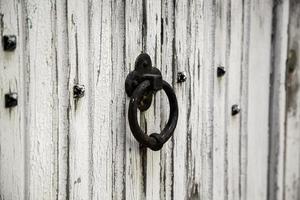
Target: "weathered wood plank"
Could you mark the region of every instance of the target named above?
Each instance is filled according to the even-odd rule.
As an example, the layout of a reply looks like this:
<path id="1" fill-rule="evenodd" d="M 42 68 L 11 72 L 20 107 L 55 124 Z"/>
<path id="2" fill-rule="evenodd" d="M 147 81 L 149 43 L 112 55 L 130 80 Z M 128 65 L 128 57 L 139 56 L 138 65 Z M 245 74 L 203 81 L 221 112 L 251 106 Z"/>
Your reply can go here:
<path id="1" fill-rule="evenodd" d="M 186 199 L 200 199 L 201 186 L 202 162 L 201 164 L 202 154 L 201 150 L 202 146 L 202 131 L 203 125 L 201 122 L 203 116 L 201 115 L 202 111 L 202 103 L 203 87 L 202 83 L 203 79 L 203 69 L 204 71 L 203 62 L 204 50 L 202 45 L 205 30 L 203 25 L 204 5 L 204 1 L 190 1 L 187 17 L 188 28 L 187 32 L 188 36 L 187 44 L 188 48 L 187 53 L 188 68 L 187 72 L 189 80 L 181 85 L 189 84 L 188 88 L 187 105 L 187 116 L 182 116 L 187 118 L 187 155 L 187 159 L 186 190 L 187 192 Z M 181 134 L 179 131 L 177 134 Z"/>
<path id="2" fill-rule="evenodd" d="M 227 71 L 226 76 L 227 80 L 226 91 L 226 124 L 225 128 L 226 133 L 225 146 L 225 171 L 226 175 L 225 180 L 225 199 L 240 199 L 240 195 L 241 184 L 240 175 L 242 166 L 240 161 L 241 157 L 241 126 L 241 113 L 232 117 L 231 107 L 236 104 L 241 106 L 241 83 L 243 80 L 241 77 L 241 71 L 243 67 L 242 62 L 243 48 L 243 27 L 244 23 L 243 16 L 243 3 L 240 1 L 228 1 L 227 16 L 227 35 L 228 33 L 226 56 L 227 57 L 225 66 L 227 67 Z"/>
<path id="3" fill-rule="evenodd" d="M 247 84 L 247 113 L 245 113 L 247 118 L 247 164 L 246 193 L 247 199 L 251 199 L 262 200 L 267 198 L 268 147 L 269 99 L 270 70 L 271 66 L 270 60 L 271 54 L 272 19 L 272 1 L 251 1 L 249 5 L 250 18 L 249 19 L 249 28 L 248 59 L 247 71 L 248 75 Z"/>
<path id="4" fill-rule="evenodd" d="M 225 117 L 228 117 L 227 112 L 228 112 L 227 108 L 226 95 L 227 74 L 223 77 L 217 77 L 217 73 L 218 67 L 222 67 L 226 70 L 229 68 L 228 63 L 228 53 L 230 42 L 228 40 L 228 36 L 230 29 L 230 25 L 228 22 L 228 15 L 230 12 L 230 5 L 228 1 L 217 1 L 214 8 L 215 14 L 215 29 L 216 27 L 214 38 L 214 66 L 213 65 L 214 73 L 214 88 L 212 88 L 214 91 L 214 99 L 213 120 L 213 184 L 213 188 L 212 195 L 214 200 L 222 199 L 226 196 L 225 191 L 226 166 L 226 161 L 225 157 L 226 151 L 226 142 L 227 137 Z"/>
<path id="5" fill-rule="evenodd" d="M 289 11 L 289 0 L 283 1 L 276 1 L 274 5 L 273 22 L 273 35 L 272 46 L 272 64 L 271 85 L 269 119 L 270 126 L 269 133 L 270 131 L 269 140 L 269 166 L 268 173 L 269 175 L 268 180 L 269 184 L 268 191 L 268 199 L 277 200 L 284 199 L 284 171 L 285 155 L 284 157 L 285 149 L 285 128 L 286 94 L 285 82 L 286 78 L 286 61 L 287 57 L 288 35 Z"/>
<path id="6" fill-rule="evenodd" d="M 161 1 L 158 0 L 152 1 L 143 0 L 143 25 L 142 34 L 143 40 L 143 50 L 150 55 L 152 61 L 152 65 L 157 68 L 161 70 L 162 69 L 161 62 L 161 9 Z M 146 193 L 146 199 L 151 200 L 160 200 L 160 152 L 148 149 L 147 151 L 146 172 L 146 181 L 144 186 Z M 159 92 L 153 97 L 153 101 L 151 106 L 145 113 L 142 117 L 141 122 L 146 123 L 147 134 L 156 133 L 160 133 L 162 128 L 160 125 L 161 120 L 160 118 L 161 110 L 161 106 L 169 106 L 167 105 L 161 105 L 160 99 L 161 101 L 160 95 L 164 92 Z"/>
<path id="7" fill-rule="evenodd" d="M 126 113 L 125 99 L 124 84 L 126 75 L 125 72 L 126 67 L 125 64 L 125 0 L 120 1 L 113 1 L 112 4 L 112 48 L 112 79 L 111 83 L 112 91 L 111 116 L 112 147 L 113 147 L 112 156 L 112 189 L 113 193 L 112 199 L 125 199 L 125 150 L 126 128 L 126 120 L 127 122 L 125 111 Z"/>
<path id="8" fill-rule="evenodd" d="M 23 1 L 24 16 L 22 21 L 25 25 L 25 47 L 24 51 L 25 59 L 25 69 L 26 87 L 24 92 L 25 96 L 26 116 L 26 145 L 25 149 L 26 159 L 26 176 L 25 188 L 26 194 L 25 199 L 52 199 L 56 198 L 57 184 L 56 154 L 57 140 L 57 98 L 57 70 L 55 60 L 54 30 L 55 20 L 55 7 L 54 2 L 48 1 L 43 2 L 33 0 Z"/>
<path id="9" fill-rule="evenodd" d="M 93 68 L 89 67 L 88 54 L 89 43 L 88 42 L 88 1 L 72 1 L 67 1 L 68 33 L 69 62 L 70 68 L 69 82 L 70 98 L 70 103 L 69 116 L 70 120 L 69 147 L 69 182 L 68 180 L 69 196 L 70 199 L 89 199 L 92 195 L 92 175 L 90 175 L 92 163 L 92 159 L 90 153 L 92 145 L 90 128 L 91 130 L 92 115 L 90 114 L 91 102 L 92 98 L 90 93 L 92 85 L 89 81 L 93 76 L 92 72 Z M 80 84 L 85 86 L 85 97 L 77 99 L 73 98 L 73 86 L 76 84 Z"/>
<path id="10" fill-rule="evenodd" d="M 91 170 L 92 176 L 92 189 L 91 191 L 93 199 L 112 199 L 113 195 L 112 184 L 112 161 L 112 152 L 114 148 L 112 139 L 111 128 L 111 118 L 112 114 L 111 109 L 111 102 L 115 99 L 112 99 L 112 87 L 114 83 L 112 81 L 112 73 L 116 73 L 120 71 L 112 71 L 112 61 L 113 57 L 111 44 L 113 35 L 119 38 L 119 35 L 112 32 L 111 2 L 108 2 L 95 0 L 90 2 L 89 16 L 90 18 L 89 30 L 90 38 L 89 37 L 90 47 L 90 64 L 92 69 L 89 73 L 93 75 L 90 80 L 91 82 L 90 92 L 91 96 L 90 107 L 90 112 L 92 116 L 91 121 L 91 129 L 92 133 L 90 137 L 92 144 L 92 154 L 91 158 L 92 166 Z"/>
<path id="11" fill-rule="evenodd" d="M 69 133 L 70 120 L 69 115 L 71 93 L 72 93 L 72 89 L 70 89 L 69 80 L 70 73 L 68 44 L 67 15 L 66 16 L 67 5 L 66 1 L 56 1 L 55 7 L 56 23 L 56 34 L 55 38 L 56 54 L 57 80 L 57 92 L 58 98 L 57 102 L 58 116 L 58 122 L 57 151 L 57 159 L 56 161 L 58 173 L 57 176 L 57 199 L 60 200 L 69 199 Z"/>
<path id="12" fill-rule="evenodd" d="M 201 124 L 202 122 L 201 129 L 201 164 L 200 199 L 213 199 L 213 134 L 214 92 L 215 66 L 214 58 L 215 54 L 215 45 L 214 41 L 215 37 L 215 25 L 216 21 L 215 6 L 215 2 L 209 2 L 205 1 L 203 4 L 203 9 L 202 26 L 199 30 L 203 30 L 203 36 L 200 41 L 202 52 L 200 59 L 203 69 L 202 74 L 200 71 L 201 77 L 202 90 L 201 99 Z"/>
<path id="13" fill-rule="evenodd" d="M 299 25 L 300 13 L 300 2 L 296 0 L 291 0 L 290 3 L 289 23 L 288 32 L 288 60 L 287 64 L 286 95 L 286 123 L 285 132 L 286 136 L 285 161 L 285 174 L 284 181 L 285 185 L 284 192 L 284 198 L 286 199 L 295 200 L 300 198 L 300 168 L 299 170 L 300 162 L 300 105 L 300 92 L 299 88 L 300 74 L 300 64 L 299 60 L 300 56 L 300 29 Z"/>
<path id="14" fill-rule="evenodd" d="M 160 46 L 161 50 L 161 70 L 163 78 L 166 81 L 170 84 L 174 84 L 176 81 L 176 76 L 174 76 L 175 72 L 173 72 L 174 66 L 174 30 L 174 1 L 162 0 L 161 23 L 161 42 Z M 165 200 L 171 200 L 173 196 L 173 136 L 164 146 L 161 152 L 161 160 L 160 183 L 160 199 Z M 162 129 L 164 127 L 169 117 L 169 103 L 166 95 L 162 94 L 161 97 L 161 106 L 160 117 L 161 121 L 160 123 Z"/>
<path id="15" fill-rule="evenodd" d="M 187 157 L 187 141 L 188 137 L 187 122 L 187 117 L 189 114 L 188 102 L 190 82 L 190 73 L 187 76 L 187 81 L 182 84 L 178 85 L 179 84 L 174 85 L 175 90 L 179 107 L 179 115 L 178 120 L 177 127 L 174 133 L 173 139 L 174 143 L 173 154 L 173 167 L 174 171 L 173 186 L 174 187 L 173 194 L 173 199 L 186 199 L 187 177 L 186 159 Z M 188 30 L 190 29 L 190 25 L 188 19 L 188 14 L 190 7 L 187 1 L 175 1 L 174 13 L 175 17 L 174 25 L 175 27 L 174 32 L 174 64 L 173 73 L 177 74 L 178 72 L 182 72 L 187 73 L 188 71 L 189 65 L 187 57 L 188 49 Z"/>
<path id="16" fill-rule="evenodd" d="M 125 151 L 126 164 L 125 169 L 125 198 L 135 200 L 142 200 L 146 198 L 145 193 L 146 173 L 145 175 L 146 153 L 146 149 L 140 147 L 139 143 L 135 139 L 132 134 L 129 127 L 127 119 L 128 119 L 128 106 L 129 98 L 127 97 L 125 102 L 126 106 L 126 116 Z M 143 1 L 136 1 L 127 1 L 125 4 L 125 70 L 125 74 L 127 74 L 134 69 L 134 62 L 138 55 L 142 52 L 143 44 L 142 32 L 143 20 Z"/>
<path id="17" fill-rule="evenodd" d="M 25 189 L 25 152 L 25 132 L 24 127 L 25 123 L 24 110 L 25 112 L 24 97 L 24 84 L 23 39 L 22 16 L 22 6 L 19 1 L 1 0 L 0 3 L 0 36 L 1 40 L 4 35 L 15 35 L 17 38 L 17 48 L 12 52 L 3 51 L 3 43 L 0 44 L 0 100 L 1 104 L 0 113 L 0 199 L 24 199 Z M 5 94 L 9 93 L 15 91 L 18 95 L 18 106 L 11 108 L 4 108 L 5 100 Z"/>

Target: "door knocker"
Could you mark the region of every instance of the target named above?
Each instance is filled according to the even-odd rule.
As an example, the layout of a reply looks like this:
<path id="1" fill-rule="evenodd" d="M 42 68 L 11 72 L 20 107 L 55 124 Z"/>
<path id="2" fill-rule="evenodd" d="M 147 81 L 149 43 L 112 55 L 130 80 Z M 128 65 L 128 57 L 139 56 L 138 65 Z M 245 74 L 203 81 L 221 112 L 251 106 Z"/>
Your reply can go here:
<path id="1" fill-rule="evenodd" d="M 177 101 L 176 96 L 171 86 L 165 81 L 162 78 L 161 72 L 156 68 L 152 67 L 152 63 L 149 55 L 145 53 L 141 53 L 137 58 L 135 63 L 135 67 L 134 71 L 130 72 L 127 77 L 125 83 L 125 88 L 127 95 L 131 98 L 129 103 L 128 116 L 129 123 L 131 131 L 138 142 L 147 147 L 155 151 L 160 150 L 165 142 L 172 136 L 177 124 L 178 116 L 178 105 Z M 168 98 L 170 108 L 170 112 L 168 121 L 165 127 L 160 134 L 156 133 L 153 133 L 149 135 L 143 132 L 138 123 L 137 114 L 138 109 L 141 111 L 146 111 L 151 105 L 153 94 L 162 89 L 164 90 Z"/>

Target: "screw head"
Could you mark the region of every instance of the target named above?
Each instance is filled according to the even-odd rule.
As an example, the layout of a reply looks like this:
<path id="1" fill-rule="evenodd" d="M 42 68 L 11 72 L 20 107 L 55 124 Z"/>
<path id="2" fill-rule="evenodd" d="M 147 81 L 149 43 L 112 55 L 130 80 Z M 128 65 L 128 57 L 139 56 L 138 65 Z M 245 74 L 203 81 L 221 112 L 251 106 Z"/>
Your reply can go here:
<path id="1" fill-rule="evenodd" d="M 239 112 L 240 114 L 241 109 L 239 105 L 236 104 L 232 106 L 231 110 L 232 112 L 231 113 L 233 116 L 238 114 Z"/>
<path id="2" fill-rule="evenodd" d="M 178 72 L 177 77 L 177 82 L 180 83 L 185 82 L 187 78 L 184 72 Z"/>
<path id="3" fill-rule="evenodd" d="M 74 84 L 73 91 L 73 97 L 76 98 L 80 98 L 84 96 L 85 94 L 85 87 L 84 85 L 76 84 L 75 86 Z"/>
<path id="4" fill-rule="evenodd" d="M 224 76 L 226 72 L 225 68 L 223 66 L 219 66 L 217 69 L 217 76 L 220 77 Z"/>
<path id="5" fill-rule="evenodd" d="M 2 39 L 3 47 L 4 51 L 14 51 L 16 49 L 17 43 L 17 39 L 15 35 L 4 35 Z"/>
<path id="6" fill-rule="evenodd" d="M 18 97 L 17 93 L 7 93 L 9 94 L 5 94 L 5 108 L 9 108 L 17 106 L 18 101 L 17 97 L 18 99 Z"/>
<path id="7" fill-rule="evenodd" d="M 288 73 L 289 71 L 290 73 L 294 72 L 295 69 L 297 65 L 297 54 L 296 50 L 292 49 L 290 51 L 289 49 L 288 56 L 286 63 L 288 69 Z"/>

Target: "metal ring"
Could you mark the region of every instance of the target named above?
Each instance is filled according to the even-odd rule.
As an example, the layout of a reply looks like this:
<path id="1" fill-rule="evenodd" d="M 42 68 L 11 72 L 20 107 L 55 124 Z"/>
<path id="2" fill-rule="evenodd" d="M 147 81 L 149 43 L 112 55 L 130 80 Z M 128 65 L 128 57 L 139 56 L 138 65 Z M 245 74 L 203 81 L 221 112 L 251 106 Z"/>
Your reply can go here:
<path id="1" fill-rule="evenodd" d="M 130 128 L 135 138 L 143 145 L 155 151 L 160 150 L 165 142 L 172 136 L 177 124 L 178 116 L 178 105 L 177 101 L 176 96 L 172 88 L 166 81 L 162 80 L 162 88 L 165 92 L 168 98 L 170 107 L 170 112 L 168 121 L 165 127 L 160 134 L 154 133 L 150 135 L 145 134 L 138 124 L 137 115 L 138 107 L 139 103 L 142 99 L 143 95 L 151 90 L 151 84 L 149 80 L 146 80 L 139 84 L 133 93 L 130 100 L 128 113 L 128 117 Z"/>

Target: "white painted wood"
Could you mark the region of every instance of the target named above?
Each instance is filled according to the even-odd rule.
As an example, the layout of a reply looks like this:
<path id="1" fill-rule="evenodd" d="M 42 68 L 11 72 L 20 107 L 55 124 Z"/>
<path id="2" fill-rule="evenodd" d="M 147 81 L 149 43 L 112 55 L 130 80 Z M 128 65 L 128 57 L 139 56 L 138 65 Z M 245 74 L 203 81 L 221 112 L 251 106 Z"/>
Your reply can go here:
<path id="1" fill-rule="evenodd" d="M 152 60 L 152 65 L 162 70 L 161 59 L 161 20 L 161 2 L 157 0 L 153 1 L 143 1 L 143 27 L 142 31 L 143 35 L 143 50 L 149 54 Z M 160 152 L 148 149 L 147 151 L 146 172 L 145 170 L 146 180 L 145 186 L 146 196 L 146 200 L 160 200 Z M 164 125 L 160 125 L 161 121 L 160 117 L 161 111 L 161 106 L 166 106 L 169 104 L 163 105 L 161 103 L 161 94 L 164 92 L 160 92 L 155 95 L 153 99 L 152 105 L 148 111 L 142 117 L 146 118 L 145 119 L 147 134 L 158 133 L 162 130 Z"/>
<path id="2" fill-rule="evenodd" d="M 299 199 L 299 143 L 299 93 L 297 87 L 300 78 L 298 63 L 294 72 L 288 73 L 285 86 L 287 50 L 294 50 L 299 59 L 299 31 L 297 26 L 300 10 L 297 0 L 285 0 L 281 2 L 248 0 L 244 1 L 221 0 L 211 1 L 148 1 L 108 1 L 96 0 L 74 1 L 0 0 L 0 34 L 17 34 L 19 47 L 13 52 L 4 52 L 0 44 L 0 101 L 4 103 L 4 94 L 11 90 L 19 93 L 19 105 L 11 109 L 0 108 L 0 199 L 115 199 L 146 200 L 197 199 L 258 200 Z M 135 58 L 142 52 L 147 52 L 151 57 L 154 66 L 162 71 L 163 79 L 173 85 L 179 103 L 179 120 L 174 136 L 166 143 L 161 151 L 156 152 L 143 148 L 133 137 L 128 124 L 128 98 L 124 90 L 124 82 L 127 75 L 134 67 Z M 160 131 L 168 120 L 169 107 L 166 95 L 161 91 L 156 94 L 151 108 L 140 116 L 141 125 L 149 134 Z M 85 96 L 77 100 L 72 97 L 74 84 L 84 84 L 86 89 Z M 184 72 L 188 78 L 185 83 L 177 83 L 177 72 Z M 230 108 L 234 104 L 240 105 L 241 113 L 232 117 Z M 224 66 L 227 72 L 224 77 L 217 77 L 217 66 Z"/>
<path id="3" fill-rule="evenodd" d="M 271 62 L 270 64 L 271 53 L 272 15 L 272 1 L 251 1 L 249 10 L 250 14 L 249 23 L 250 28 L 249 32 L 248 55 L 248 64 L 246 67 L 248 68 L 247 99 L 247 135 L 247 162 L 246 195 L 247 199 L 252 199 L 261 200 L 267 198 L 268 156 L 268 141 L 269 100 L 270 90 L 269 92 Z"/>
<path id="4" fill-rule="evenodd" d="M 24 100 L 25 89 L 24 85 L 23 56 L 23 32 L 21 27 L 22 25 L 22 10 L 21 3 L 17 1 L 1 0 L 0 3 L 0 36 L 7 35 L 16 35 L 18 44 L 16 50 L 12 52 L 3 51 L 3 46 L 1 41 L 0 48 L 0 126 L 0 199 L 24 199 L 25 191 L 25 141 L 25 133 L 24 129 L 25 121 L 24 113 L 25 109 Z M 5 94 L 10 93 L 11 92 L 18 92 L 18 106 L 11 108 L 4 108 Z"/>
<path id="5" fill-rule="evenodd" d="M 241 69 L 241 112 L 240 143 L 240 156 L 239 160 L 240 170 L 240 187 L 239 187 L 241 199 L 247 199 L 247 151 L 248 146 L 247 141 L 248 137 L 247 133 L 248 123 L 248 108 L 247 110 L 248 104 L 248 77 L 249 53 L 250 27 L 251 29 L 250 22 L 250 1 L 245 1 L 243 4 L 243 14 L 242 21 L 243 25 L 242 32 L 242 46 Z"/>
<path id="6" fill-rule="evenodd" d="M 57 85 L 57 93 L 58 97 L 57 101 L 58 117 L 58 121 L 57 152 L 57 158 L 56 162 L 57 166 L 57 199 L 62 200 L 69 198 L 69 156 L 70 158 L 69 152 L 70 134 L 69 136 L 70 124 L 70 119 L 69 115 L 70 107 L 70 102 L 72 91 L 69 87 L 70 87 L 69 80 L 70 72 L 69 59 L 68 32 L 67 23 L 68 17 L 65 13 L 67 9 L 67 3 L 64 1 L 57 1 L 55 7 L 55 13 L 56 17 L 55 22 L 56 30 L 55 41 L 56 51 Z"/>
<path id="7" fill-rule="evenodd" d="M 201 172 L 200 199 L 213 199 L 213 130 L 214 94 L 215 63 L 214 60 L 215 50 L 214 45 L 216 21 L 215 16 L 216 18 L 215 8 L 213 2 L 204 1 L 203 6 L 203 26 L 199 28 L 202 30 L 203 37 L 200 42 L 201 44 L 200 52 L 204 52 L 200 58 L 201 60 L 200 68 L 202 65 L 203 69 L 200 79 L 202 84 L 201 105 L 202 108 L 201 113 L 201 118 L 202 128 L 200 132 L 201 136 L 201 144 L 200 148 L 201 154 Z"/>
<path id="8" fill-rule="evenodd" d="M 269 151 L 269 177 L 268 198 L 276 200 L 279 199 L 284 199 L 284 194 L 285 184 L 284 180 L 285 172 L 285 134 L 285 124 L 286 102 L 286 87 L 285 83 L 286 75 L 286 68 L 288 40 L 289 7 L 289 0 L 278 2 L 274 5 L 273 21 L 273 31 L 274 37 L 272 43 L 273 50 L 272 53 L 272 74 L 271 79 L 270 112 L 270 126 L 269 133 L 270 131 L 269 144 L 270 144 Z"/>
<path id="9" fill-rule="evenodd" d="M 92 132 L 90 140 L 92 142 L 91 159 L 91 171 L 92 175 L 91 194 L 92 199 L 112 199 L 112 149 L 113 151 L 111 132 L 111 125 L 110 121 L 111 113 L 112 89 L 111 91 L 112 64 L 111 60 L 112 56 L 111 51 L 112 34 L 111 29 L 111 3 L 96 1 L 90 1 L 89 18 L 90 22 L 89 31 L 90 37 L 89 41 L 90 49 L 90 67 L 93 69 L 88 72 L 93 75 L 90 80 L 91 87 L 90 88 L 91 99 L 89 108 L 91 117 L 91 122 L 90 131 Z"/>
<path id="10" fill-rule="evenodd" d="M 176 80 L 176 75 L 173 71 L 174 67 L 174 54 L 173 56 L 174 48 L 173 50 L 174 44 L 174 2 L 164 0 L 161 4 L 161 20 L 162 25 L 161 29 L 162 33 L 161 40 L 161 70 L 164 80 L 173 85 Z M 160 167 L 161 165 L 160 178 L 160 199 L 164 200 L 168 200 L 172 199 L 174 190 L 173 185 L 173 154 L 173 138 L 171 138 L 164 146 L 161 152 L 161 160 Z M 160 117 L 161 121 L 160 123 L 161 129 L 165 125 L 169 117 L 169 107 L 164 105 L 168 105 L 168 100 L 165 94 L 161 93 L 161 98 Z"/>
<path id="11" fill-rule="evenodd" d="M 24 69 L 26 81 L 24 95 L 25 100 L 26 126 L 26 143 L 24 151 L 26 155 L 25 166 L 26 164 L 25 179 L 25 190 L 26 194 L 25 199 L 52 199 L 56 198 L 57 184 L 57 167 L 56 163 L 57 159 L 56 151 L 57 145 L 57 131 L 58 127 L 57 120 L 57 94 L 56 89 L 57 79 L 57 72 L 55 58 L 55 48 L 54 41 L 55 11 L 53 2 L 48 1 L 46 2 L 32 0 L 22 2 L 24 15 L 22 19 L 25 34 L 24 39 L 25 46 L 24 51 L 24 58 L 25 64 Z"/>
<path id="12" fill-rule="evenodd" d="M 145 192 L 145 173 L 146 151 L 140 148 L 139 144 L 134 138 L 130 130 L 128 123 L 128 107 L 129 99 L 130 98 L 126 97 L 125 106 L 126 117 L 122 120 L 126 120 L 125 139 L 125 199 L 140 200 L 146 199 Z M 134 63 L 136 58 L 142 51 L 143 45 L 142 30 L 143 20 L 142 16 L 143 8 L 143 1 L 127 1 L 125 4 L 125 75 L 127 75 L 130 71 L 134 69 Z"/>
<path id="13" fill-rule="evenodd" d="M 188 136 L 187 124 L 188 104 L 187 106 L 189 93 L 188 95 L 190 83 L 190 74 L 188 74 L 189 63 L 187 58 L 188 48 L 188 29 L 191 27 L 188 23 L 188 18 L 189 6 L 187 1 L 175 1 L 174 22 L 174 60 L 174 65 L 173 73 L 184 72 L 187 77 L 187 81 L 183 84 L 176 84 L 174 88 L 175 88 L 178 103 L 179 107 L 179 115 L 178 120 L 177 127 L 174 133 L 173 166 L 174 172 L 173 185 L 174 189 L 173 198 L 176 199 L 186 199 L 187 171 L 186 165 L 187 147 L 187 134 Z"/>
<path id="14" fill-rule="evenodd" d="M 227 13 L 228 11 L 227 18 L 227 40 L 226 44 L 227 45 L 225 66 L 227 67 L 226 79 L 227 77 L 226 92 L 226 111 L 225 130 L 226 128 L 225 151 L 225 169 L 226 173 L 225 182 L 226 199 L 240 199 L 241 191 L 241 186 L 246 187 L 241 180 L 242 165 L 241 164 L 241 149 L 243 148 L 241 142 L 241 120 L 242 114 L 232 116 L 231 107 L 236 104 L 240 106 L 244 110 L 241 100 L 241 85 L 244 80 L 241 73 L 243 66 L 242 60 L 243 52 L 243 30 L 245 23 L 243 16 L 243 12 L 238 12 L 243 9 L 243 3 L 239 1 L 228 2 Z"/>
<path id="15" fill-rule="evenodd" d="M 300 162 L 300 133 L 300 105 L 300 92 L 299 88 L 300 72 L 300 64 L 299 60 L 300 56 L 300 51 L 299 47 L 300 43 L 299 25 L 300 9 L 300 5 L 299 1 L 291 0 L 290 5 L 288 35 L 289 39 L 288 46 L 288 53 L 286 88 L 287 95 L 286 96 L 286 123 L 285 132 L 286 136 L 285 159 L 285 174 L 284 181 L 285 185 L 284 192 L 284 198 L 287 199 L 295 200 L 300 198 L 300 183 L 299 179 L 300 175 L 300 168 L 299 170 Z"/>
<path id="16" fill-rule="evenodd" d="M 124 90 L 124 83 L 127 72 L 125 73 L 126 66 L 125 65 L 125 8 L 125 1 L 114 1 L 111 6 L 112 10 L 111 12 L 112 16 L 112 57 L 112 75 L 111 86 L 112 90 L 111 109 L 111 117 L 110 122 L 111 124 L 112 142 L 111 144 L 113 149 L 112 154 L 112 175 L 111 179 L 112 183 L 112 199 L 125 199 L 125 155 L 126 125 L 127 121 L 125 112 L 126 112 L 125 100 L 126 98 Z"/>
<path id="17" fill-rule="evenodd" d="M 187 58 L 189 66 L 188 71 L 187 69 L 188 79 L 187 84 L 189 84 L 189 88 L 188 92 L 187 101 L 187 145 L 186 149 L 187 149 L 187 173 L 186 177 L 187 181 L 186 185 L 187 189 L 186 199 L 200 199 L 201 185 L 202 166 L 201 160 L 203 155 L 201 151 L 202 146 L 201 142 L 202 134 L 201 134 L 203 126 L 202 119 L 202 101 L 198 100 L 202 98 L 203 90 L 201 82 L 203 79 L 203 54 L 202 47 L 204 35 L 202 31 L 204 31 L 203 27 L 203 21 L 202 17 L 204 13 L 203 7 L 204 1 L 192 1 L 189 7 L 187 23 L 190 23 L 187 30 L 188 36 L 188 49 Z M 176 133 L 180 135 L 180 131 Z M 183 86 L 187 83 L 182 83 Z"/>
<path id="18" fill-rule="evenodd" d="M 68 31 L 68 40 L 67 44 L 69 49 L 69 63 L 70 67 L 69 78 L 70 105 L 69 112 L 70 125 L 69 132 L 69 178 L 68 182 L 69 194 L 69 199 L 90 199 L 92 196 L 92 192 L 93 174 L 91 170 L 92 162 L 91 152 L 92 144 L 92 132 L 90 131 L 93 121 L 91 111 L 90 109 L 92 105 L 92 94 L 90 94 L 92 85 L 89 81 L 93 79 L 93 68 L 89 66 L 88 57 L 89 53 L 88 32 L 88 1 L 75 1 L 67 1 Z M 80 84 L 85 86 L 85 97 L 78 99 L 73 99 L 73 86 L 76 84 Z"/>
<path id="19" fill-rule="evenodd" d="M 213 164 L 213 186 L 212 199 L 224 199 L 225 194 L 226 170 L 227 165 L 227 161 L 225 157 L 226 153 L 226 142 L 227 137 L 225 116 L 227 116 L 227 102 L 225 101 L 226 95 L 227 74 L 223 77 L 217 77 L 217 67 L 224 67 L 226 71 L 229 68 L 227 60 L 228 48 L 229 41 L 228 40 L 228 33 L 230 30 L 230 26 L 228 18 L 230 13 L 230 6 L 229 2 L 225 1 L 216 1 L 215 10 L 215 24 L 214 45 L 214 67 L 213 65 L 214 73 L 214 85 L 213 89 L 214 91 L 213 98 L 214 96 L 213 121 Z"/>

